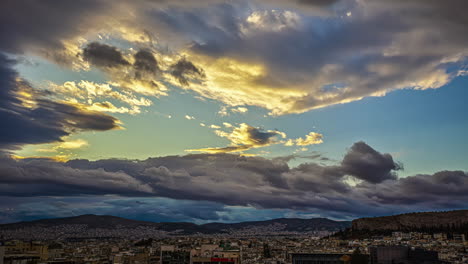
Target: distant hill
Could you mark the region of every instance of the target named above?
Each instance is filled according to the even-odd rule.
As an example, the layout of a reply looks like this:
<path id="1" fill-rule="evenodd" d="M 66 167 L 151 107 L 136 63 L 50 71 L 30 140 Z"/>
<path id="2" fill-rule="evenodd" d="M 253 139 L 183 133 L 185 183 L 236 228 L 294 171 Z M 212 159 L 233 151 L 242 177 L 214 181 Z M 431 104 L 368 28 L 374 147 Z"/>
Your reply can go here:
<path id="1" fill-rule="evenodd" d="M 455 210 L 457 211 L 437 212 L 432 212 L 412 213 L 390 216 L 367 218 L 361 218 L 352 221 L 352 230 L 367 230 L 371 231 L 380 230 L 405 231 L 421 229 L 440 229 L 444 230 L 460 228 L 467 224 L 468 224 L 468 210 Z"/>
<path id="2" fill-rule="evenodd" d="M 46 219 L 0 225 L 0 238 L 14 238 L 21 235 L 28 237 L 32 235 L 39 239 L 45 235 L 53 238 L 57 230 L 61 230 L 59 236 L 63 238 L 76 237 L 121 237 L 125 236 L 138 237 L 142 236 L 147 237 L 202 234 L 247 235 L 284 235 L 313 234 L 319 231 L 338 232 L 335 236 L 346 238 L 370 237 L 376 235 L 388 235 L 395 231 L 437 233 L 435 232 L 456 233 L 463 233 L 468 235 L 468 210 L 456 210 L 458 211 L 438 212 L 412 213 L 390 216 L 355 219 L 351 222 L 347 221 L 336 221 L 325 218 L 302 219 L 296 218 L 282 218 L 263 221 L 255 221 L 235 223 L 209 223 L 200 225 L 186 222 L 163 222 L 159 223 L 153 222 L 132 220 L 108 215 L 84 215 L 64 218 Z"/>
<path id="3" fill-rule="evenodd" d="M 12 234 L 11 232 L 15 230 L 22 230 L 26 229 L 31 230 L 54 230 L 54 228 L 68 226 L 70 230 L 77 230 L 73 226 L 80 227 L 80 232 L 85 233 L 88 231 L 97 229 L 102 230 L 129 230 L 144 229 L 164 232 L 169 235 L 174 234 L 180 235 L 181 234 L 246 234 L 254 232 L 267 234 L 274 233 L 308 233 L 318 231 L 328 231 L 332 232 L 344 229 L 351 226 L 351 222 L 347 221 L 336 221 L 325 218 L 299 219 L 300 218 L 283 218 L 264 221 L 260 221 L 233 223 L 211 223 L 199 225 L 193 223 L 181 222 L 165 222 L 161 223 L 133 220 L 107 215 L 82 215 L 73 217 L 50 219 L 44 219 L 40 220 L 7 224 L 0 225 L 0 235 L 6 233 Z M 115 232 L 111 234 L 115 235 Z"/>
<path id="4" fill-rule="evenodd" d="M 318 231 L 322 230 L 327 231 L 336 231 L 350 227 L 351 222 L 347 221 L 336 221 L 325 218 L 299 219 L 301 218 L 278 218 L 280 219 L 275 219 L 263 221 L 255 221 L 235 223 L 225 224 L 227 223 L 212 223 L 201 225 L 204 227 L 209 229 L 220 230 L 227 230 L 231 229 L 236 230 L 248 228 L 262 227 L 269 226 L 282 226 L 282 230 L 290 232 L 299 232 Z"/>
<path id="5" fill-rule="evenodd" d="M 405 232 L 420 232 L 432 234 L 437 233 L 446 233 L 450 236 L 455 233 L 468 235 L 468 210 L 455 210 L 457 211 L 435 212 L 429 212 L 411 213 L 389 216 L 379 217 L 363 218 L 357 219 L 352 221 L 352 227 L 337 233 L 334 236 L 345 239 L 356 238 L 368 238 L 374 236 L 390 235 L 394 232 L 398 231 Z"/>
<path id="6" fill-rule="evenodd" d="M 150 222 L 133 220 L 124 218 L 107 215 L 99 215 L 87 214 L 78 216 L 62 218 L 44 219 L 32 221 L 18 222 L 17 223 L 5 224 L 0 225 L 0 230 L 11 229 L 16 229 L 30 227 L 52 227 L 60 225 L 86 225 L 90 228 L 110 228 L 118 226 L 130 227 L 143 226 L 149 226 L 154 225 L 157 223 Z"/>

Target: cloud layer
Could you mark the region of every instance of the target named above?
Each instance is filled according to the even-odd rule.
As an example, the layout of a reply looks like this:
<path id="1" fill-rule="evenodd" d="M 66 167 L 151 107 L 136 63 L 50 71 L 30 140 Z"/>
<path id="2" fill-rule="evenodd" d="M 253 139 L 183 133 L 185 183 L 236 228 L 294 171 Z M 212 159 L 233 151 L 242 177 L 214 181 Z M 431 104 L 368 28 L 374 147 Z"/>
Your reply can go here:
<path id="1" fill-rule="evenodd" d="M 398 179 L 394 173 L 401 167 L 393 161 L 391 155 L 378 152 L 363 142 L 357 142 L 349 149 L 340 164 L 328 165 L 312 161 L 293 167 L 288 166 L 287 159 L 267 159 L 259 157 L 246 157 L 229 154 L 204 154 L 181 156 L 167 156 L 139 161 L 114 159 L 93 161 L 83 160 L 74 160 L 64 163 L 41 159 L 14 160 L 4 157 L 0 162 L 0 189 L 3 194 L 9 196 L 67 196 L 90 195 L 115 195 L 131 197 L 158 197 L 180 200 L 205 201 L 228 205 L 272 209 L 300 210 L 313 212 L 324 211 L 344 217 L 416 210 L 464 207 L 467 201 L 468 173 L 460 171 L 444 171 L 429 175 L 416 175 Z"/>
<path id="2" fill-rule="evenodd" d="M 466 32 L 467 21 L 465 17 L 466 2 L 462 0 L 436 1 L 395 1 L 390 4 L 386 1 L 263 1 L 259 0 L 230 2 L 211 0 L 188 3 L 184 1 L 141 1 L 133 2 L 100 0 L 96 1 L 80 1 L 80 6 L 67 0 L 59 5 L 47 2 L 35 3 L 27 9 L 35 11 L 33 15 L 13 1 L 8 1 L 2 11 L 2 50 L 14 53 L 32 52 L 57 62 L 84 70 L 89 69 L 89 63 L 107 72 L 110 79 L 121 87 L 152 96 L 167 95 L 166 90 L 172 85 L 198 92 L 200 96 L 217 100 L 231 107 L 250 105 L 265 108 L 275 115 L 299 113 L 326 106 L 354 101 L 370 96 L 380 96 L 397 89 L 426 89 L 443 87 L 456 75 L 456 69 L 466 62 L 468 38 Z M 95 42 L 100 39 L 104 42 L 125 43 L 122 50 L 105 43 Z M 134 75 L 123 74 L 131 63 Z M 156 75 L 166 65 L 165 74 Z M 126 51 L 129 47 L 138 51 L 133 53 Z M 122 66 L 125 71 L 115 70 Z"/>
<path id="3" fill-rule="evenodd" d="M 370 96 L 382 96 L 393 90 L 410 88 L 422 90 L 443 87 L 457 74 L 449 71 L 450 67 L 459 67 L 465 60 L 467 39 L 462 36 L 467 24 L 463 14 L 457 11 L 467 6 L 462 1 L 454 0 L 448 2 L 430 1 L 428 5 L 421 1 L 411 2 L 398 1 L 390 5 L 384 1 L 356 1 L 351 4 L 340 1 L 334 3 L 337 11 L 323 19 L 313 14 L 284 10 L 257 9 L 250 13 L 238 6 L 224 5 L 202 10 L 170 9 L 159 11 L 147 22 L 178 33 L 180 42 L 187 38 L 193 43 L 185 51 L 190 59 L 205 70 L 206 76 L 205 82 L 190 87 L 204 96 L 218 100 L 230 106 L 243 105 L 254 105 L 268 109 L 273 114 L 299 113 L 326 106 L 354 101 Z"/>

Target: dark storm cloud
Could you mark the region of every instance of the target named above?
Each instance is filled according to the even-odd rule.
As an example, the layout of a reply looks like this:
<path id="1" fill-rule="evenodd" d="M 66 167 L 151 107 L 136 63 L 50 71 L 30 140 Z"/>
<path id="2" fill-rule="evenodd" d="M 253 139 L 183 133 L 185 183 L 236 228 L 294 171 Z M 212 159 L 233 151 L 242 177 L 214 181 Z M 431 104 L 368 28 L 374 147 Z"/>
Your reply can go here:
<path id="1" fill-rule="evenodd" d="M 419 204 L 423 206 L 432 206 L 441 208 L 446 207 L 462 207 L 466 205 L 468 198 L 468 176 L 467 172 L 459 171 L 441 171 L 431 175 L 425 174 L 420 174 L 400 179 L 389 183 L 371 186 L 365 183 L 361 186 L 366 190 L 367 195 L 373 196 L 380 204 L 398 204 L 402 205 L 409 204 Z"/>
<path id="2" fill-rule="evenodd" d="M 16 80 L 18 75 L 16 71 L 12 68 L 15 63 L 15 61 L 9 58 L 1 52 L 0 54 L 0 106 L 2 109 L 19 104 L 20 100 L 14 97 L 13 91 L 18 84 Z"/>
<path id="3" fill-rule="evenodd" d="M 292 169 L 290 173 L 288 174 L 288 178 L 294 179 L 294 188 L 299 190 L 306 191 L 311 191 L 315 193 L 339 193 L 344 194 L 351 191 L 350 186 L 342 181 L 344 176 L 339 166 L 325 166 L 314 163 L 304 163 Z"/>
<path id="4" fill-rule="evenodd" d="M 16 160 L 8 158 L 0 158 L 0 191 L 3 195 L 10 196 L 64 195 L 66 193 L 70 195 L 95 194 L 112 193 L 121 193 L 124 195 L 143 195 L 150 192 L 151 188 L 132 177 L 122 172 L 107 172 L 103 169 L 87 170 L 80 170 L 64 166 L 60 163 L 45 159 L 32 159 Z M 22 186 L 21 190 L 12 187 L 18 184 Z"/>
<path id="5" fill-rule="evenodd" d="M 247 130 L 247 134 L 250 139 L 254 142 L 259 145 L 263 145 L 268 144 L 273 140 L 271 139 L 279 134 L 275 132 L 267 132 L 263 131 L 260 129 L 252 127 L 249 127 Z"/>
<path id="6" fill-rule="evenodd" d="M 150 49 L 141 49 L 132 55 L 128 54 L 124 54 L 121 50 L 114 46 L 97 42 L 91 42 L 82 49 L 81 56 L 83 60 L 98 68 L 104 72 L 108 78 L 114 82 L 120 88 L 131 90 L 136 93 L 142 94 L 148 96 L 156 96 L 167 95 L 165 85 L 160 83 L 163 79 L 161 73 L 164 72 L 160 68 L 154 52 Z M 187 72 L 185 76 L 194 75 L 190 72 Z M 131 55 L 134 59 L 130 58 Z"/>
<path id="7" fill-rule="evenodd" d="M 84 194 L 103 195 L 112 194 L 133 197 L 162 197 L 180 200 L 207 201 L 228 205 L 251 206 L 259 208 L 273 208 L 303 210 L 325 210 L 338 214 L 355 216 L 388 213 L 394 211 L 449 208 L 458 208 L 468 201 L 467 191 L 468 176 L 465 172 L 449 171 L 439 172 L 432 175 L 416 175 L 403 178 L 381 181 L 381 175 L 371 179 L 368 172 L 363 172 L 363 162 L 367 163 L 377 156 L 389 160 L 389 156 L 373 151 L 361 141 L 352 147 L 342 163 L 347 165 L 326 165 L 310 162 L 291 168 L 283 159 L 269 159 L 226 154 L 205 154 L 181 156 L 168 156 L 138 161 L 113 159 L 92 161 L 84 160 L 74 160 L 64 163 L 40 159 L 13 160 L 6 158 L 0 160 L 0 190 L 5 194 L 11 196 L 42 196 L 46 195 L 69 196 Z M 388 168 L 388 163 L 371 161 L 370 170 L 380 174 Z M 353 177 L 364 180 L 356 186 L 348 184 L 347 171 L 353 171 Z M 360 153 L 365 156 L 371 154 L 366 160 L 353 160 L 348 157 Z M 378 165 L 383 167 L 377 170 Z"/>
<path id="8" fill-rule="evenodd" d="M 285 186 L 281 187 L 274 183 L 276 177 L 280 177 L 282 181 L 288 181 L 285 174 L 291 171 L 286 164 L 273 164 L 273 161 L 261 158 L 248 158 L 235 155 L 219 154 L 217 155 L 203 155 L 173 156 L 149 159 L 144 161 L 116 160 L 103 160 L 94 162 L 79 160 L 63 164 L 50 161 L 38 160 L 2 161 L 0 190 L 10 196 L 29 196 L 58 195 L 67 196 L 80 194 L 116 194 L 126 196 L 152 196 L 188 200 L 198 200 L 210 201 L 230 205 L 251 205 L 267 208 L 317 208 L 343 212 L 350 212 L 352 208 L 356 208 L 355 201 L 345 198 L 332 190 L 328 192 L 323 188 L 319 194 L 313 194 L 313 190 L 301 190 Z M 311 176 L 304 181 L 312 181 L 316 177 L 311 169 Z M 81 172 L 84 176 L 74 177 Z M 292 178 L 292 187 L 296 179 Z M 64 175 L 57 178 L 53 175 Z"/>
<path id="9" fill-rule="evenodd" d="M 178 62 L 173 65 L 172 65 L 170 70 L 172 75 L 173 76 L 178 80 L 181 85 L 188 85 L 191 78 L 202 78 L 206 77 L 202 69 L 197 67 L 191 62 L 183 58 L 178 61 Z"/>
<path id="10" fill-rule="evenodd" d="M 296 1 L 302 4 L 313 5 L 324 6 L 328 6 L 333 4 L 341 0 L 298 0 Z"/>
<path id="11" fill-rule="evenodd" d="M 47 99 L 46 95 L 33 89 L 27 82 L 19 78 L 18 74 L 13 68 L 15 62 L 4 55 L 0 52 L 0 123 L 3 124 L 0 133 L 0 151 L 17 148 L 25 144 L 36 144 L 60 141 L 62 137 L 78 131 L 103 131 L 118 128 L 118 120 L 108 115 L 93 111 L 82 109 L 78 105 L 62 103 Z M 23 94 L 27 94 L 26 98 Z"/>
<path id="12" fill-rule="evenodd" d="M 395 163 L 391 155 L 387 153 L 383 154 L 375 150 L 365 143 L 361 141 L 354 144 L 346 155 L 342 161 L 341 166 L 344 172 L 357 178 L 363 180 L 373 183 L 379 183 L 385 180 L 395 180 L 397 177 L 394 171 L 401 169 L 401 165 Z"/>
<path id="13" fill-rule="evenodd" d="M 146 50 L 139 50 L 134 56 L 135 61 L 133 65 L 136 71 L 136 74 L 139 75 L 146 73 L 153 74 L 155 74 L 160 70 L 158 64 L 157 60 L 151 52 Z"/>
<path id="14" fill-rule="evenodd" d="M 92 64 L 98 67 L 111 68 L 129 65 L 129 62 L 125 59 L 123 55 L 116 47 L 105 44 L 103 44 L 96 42 L 90 42 L 83 50 L 83 58 L 88 61 Z"/>
<path id="15" fill-rule="evenodd" d="M 390 3 L 384 0 L 379 0 L 380 4 L 387 6 L 391 4 L 395 5 L 400 5 L 401 8 L 416 7 L 420 8 L 420 11 L 416 13 L 417 19 L 431 20 L 435 22 L 439 22 L 444 21 L 449 22 L 453 25 L 459 24 L 460 25 L 468 25 L 468 19 L 464 10 L 468 9 L 468 5 L 467 1 L 461 0 L 449 0 L 445 1 L 431 0 L 414 0 L 410 1 L 400 0 L 393 1 Z M 431 13 L 434 14 L 433 12 L 437 12 L 437 15 L 434 17 L 427 17 L 425 16 Z"/>
<path id="16" fill-rule="evenodd" d="M 78 1 L 72 0 L 55 1 L 53 0 L 29 0 L 23 1 L 5 0 L 1 2 L 0 15 L 0 50 L 15 53 L 21 53 L 30 48 L 41 48 L 60 49 L 64 47 L 62 41 L 81 33 L 85 33 L 94 22 L 94 18 L 106 7 L 105 1 L 83 0 Z"/>

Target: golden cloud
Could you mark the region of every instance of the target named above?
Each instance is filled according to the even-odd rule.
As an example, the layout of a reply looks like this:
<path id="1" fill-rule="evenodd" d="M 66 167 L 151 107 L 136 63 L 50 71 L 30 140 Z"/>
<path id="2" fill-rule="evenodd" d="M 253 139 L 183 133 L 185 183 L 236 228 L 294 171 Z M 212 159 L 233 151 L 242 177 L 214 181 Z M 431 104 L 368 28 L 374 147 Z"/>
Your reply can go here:
<path id="1" fill-rule="evenodd" d="M 308 94 L 299 88 L 291 87 L 276 87 L 261 81 L 269 75 L 266 68 L 263 64 L 246 62 L 231 58 L 226 57 L 214 58 L 201 55 L 185 53 L 188 59 L 203 69 L 205 73 L 205 79 L 201 82 L 192 83 L 182 88 L 193 90 L 205 97 L 220 101 L 231 107 L 235 107 L 233 112 L 246 112 L 248 109 L 242 106 L 249 105 L 254 105 L 271 110 L 271 114 L 282 114 L 287 112 L 294 106 L 294 102 L 304 97 Z M 219 113 L 222 115 L 227 115 L 227 109 L 223 108 Z"/>
<path id="2" fill-rule="evenodd" d="M 256 148 L 267 147 L 276 144 L 283 144 L 286 146 L 304 146 L 317 144 L 321 144 L 323 141 L 323 135 L 312 131 L 303 138 L 291 139 L 286 140 L 287 136 L 286 133 L 276 130 L 264 130 L 260 128 L 251 126 L 245 123 L 241 123 L 237 127 L 225 122 L 224 125 L 230 131 L 223 131 L 219 125 L 211 125 L 210 128 L 215 129 L 214 133 L 220 137 L 225 138 L 230 141 L 230 145 L 226 147 L 214 147 L 194 149 L 189 149 L 185 151 L 192 152 L 221 153 L 226 153 L 241 152 Z"/>

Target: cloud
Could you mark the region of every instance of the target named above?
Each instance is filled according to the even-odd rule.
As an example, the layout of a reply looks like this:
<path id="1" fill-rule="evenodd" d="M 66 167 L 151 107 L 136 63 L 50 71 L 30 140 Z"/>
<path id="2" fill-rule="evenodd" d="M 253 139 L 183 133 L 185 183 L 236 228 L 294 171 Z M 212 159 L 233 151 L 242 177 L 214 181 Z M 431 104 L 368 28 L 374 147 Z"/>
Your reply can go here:
<path id="1" fill-rule="evenodd" d="M 138 113 L 140 112 L 139 108 L 135 108 L 133 111 L 125 107 L 117 107 L 113 104 L 111 102 L 105 101 L 106 102 L 102 102 L 94 103 L 87 108 L 90 110 L 98 111 L 102 112 L 119 113 Z"/>
<path id="2" fill-rule="evenodd" d="M 421 1 L 410 3 L 399 0 L 395 6 L 383 1 L 363 1 L 350 3 L 347 10 L 328 15 L 334 24 L 316 22 L 317 18 L 306 13 L 266 9 L 252 10 L 251 14 L 246 16 L 244 9 L 231 6 L 212 8 L 225 16 L 220 22 L 204 11 L 182 11 L 174 9 L 164 11 L 161 17 L 171 17 L 174 21 L 163 24 L 192 39 L 193 43 L 187 53 L 187 58 L 204 69 L 206 77 L 203 84 L 189 86 L 203 96 L 220 101 L 229 106 L 253 105 L 265 108 L 275 115 L 303 112 L 331 105 L 351 102 L 370 96 L 383 96 L 391 91 L 408 88 L 421 89 L 440 88 L 449 82 L 455 76 L 449 72 L 451 66 L 457 67 L 465 60 L 467 39 L 461 36 L 465 19 L 454 9 L 463 7 L 462 2 L 453 0 L 454 8 L 449 4 L 433 1 L 427 6 Z M 353 17 L 343 18 L 350 9 Z M 437 16 L 439 8 L 445 11 L 442 16 Z M 404 9 L 409 15 L 402 17 L 400 13 Z M 437 35 L 431 28 L 437 28 L 441 35 Z M 184 13 L 189 19 L 181 18 Z M 346 5 L 337 1 L 336 5 Z M 296 20 L 288 19 L 297 16 Z"/>
<path id="3" fill-rule="evenodd" d="M 35 150 L 40 153 L 48 153 L 54 156 L 48 157 L 44 157 L 44 158 L 53 160 L 58 161 L 66 161 L 70 159 L 73 155 L 73 150 L 81 149 L 89 146 L 89 144 L 86 140 L 80 139 L 74 139 L 67 137 L 61 137 L 61 141 L 52 143 L 46 144 L 41 145 L 40 147 Z M 14 158 L 18 159 L 39 158 L 43 157 L 24 157 L 16 155 L 13 155 Z"/>
<path id="4" fill-rule="evenodd" d="M 62 142 L 61 142 L 55 147 L 58 149 L 75 149 L 84 147 L 89 145 L 88 142 L 82 139 L 77 139 L 75 140 L 70 140 Z"/>
<path id="5" fill-rule="evenodd" d="M 305 146 L 319 144 L 323 143 L 323 135 L 315 132 L 311 132 L 304 137 L 306 138 L 300 138 L 296 139 L 296 145 L 301 146 Z"/>
<path id="6" fill-rule="evenodd" d="M 96 42 L 90 42 L 83 50 L 83 55 L 84 59 L 88 61 L 92 64 L 98 67 L 110 68 L 123 66 L 130 64 L 123 56 L 121 52 L 114 47 L 109 45 L 103 44 Z"/>
<path id="7" fill-rule="evenodd" d="M 378 183 L 387 180 L 395 180 L 397 177 L 394 171 L 402 169 L 402 165 L 394 162 L 392 157 L 389 153 L 382 154 L 372 148 L 364 142 L 361 141 L 354 144 L 353 145 L 342 161 L 341 166 L 344 172 L 350 175 L 352 175 L 359 179 L 374 183 Z"/>
<path id="8" fill-rule="evenodd" d="M 388 162 L 391 156 L 377 152 L 363 142 L 358 142 L 353 145 L 340 163 L 329 165 L 312 162 L 303 163 L 295 167 L 290 167 L 285 158 L 269 159 L 228 154 L 204 154 L 150 158 L 146 160 L 125 160 L 113 159 L 92 161 L 84 160 L 73 160 L 65 163 L 42 159 L 30 159 L 16 160 L 5 158 L 0 159 L 0 189 L 4 195 L 13 197 L 18 196 L 22 197 L 51 195 L 58 196 L 73 196 L 86 194 L 99 195 L 117 195 L 131 197 L 161 197 L 180 200 L 207 201 L 232 206 L 240 206 L 312 211 L 327 211 L 336 215 L 347 216 L 375 215 L 418 210 L 432 210 L 464 207 L 468 199 L 466 187 L 468 182 L 468 173 L 460 171 L 443 171 L 428 175 L 415 175 L 402 178 L 390 177 L 382 181 L 382 175 L 388 176 Z M 363 163 L 368 164 L 369 171 L 375 171 L 377 175 L 371 177 L 368 171 L 363 170 Z M 356 184 L 350 185 L 349 176 L 362 180 Z M 359 154 L 365 157 L 356 161 L 351 157 Z"/>
<path id="9" fill-rule="evenodd" d="M 150 79 L 156 76 L 160 71 L 159 65 L 153 53 L 149 50 L 138 50 L 133 56 L 133 62 L 132 64 L 127 60 L 122 52 L 115 47 L 97 42 L 91 42 L 84 48 L 82 54 L 83 58 L 95 66 L 102 68 L 112 75 L 113 71 L 112 68 L 125 67 L 134 71 L 134 75 L 133 78 L 140 80 L 145 78 Z"/>
<path id="10" fill-rule="evenodd" d="M 23 6 L 10 2 L 1 11 L 2 42 L 0 49 L 17 54 L 30 52 L 77 69 L 87 69 L 85 58 L 96 65 L 107 68 L 107 74 L 118 87 L 151 96 L 167 96 L 166 83 L 193 90 L 204 97 L 220 101 L 235 111 L 245 106 L 257 106 L 269 110 L 272 115 L 299 113 L 331 105 L 347 103 L 371 96 L 381 96 L 398 89 L 429 89 L 442 87 L 456 77 L 454 73 L 466 59 L 468 39 L 464 33 L 468 23 L 463 12 L 467 4 L 463 0 L 435 1 L 396 1 L 390 5 L 387 1 L 347 1 L 319 0 L 230 2 L 211 0 L 188 3 L 184 1 L 141 1 L 132 3 L 121 1 L 83 1 L 79 6 L 67 0 L 59 5 L 48 3 L 32 3 L 27 9 L 36 10 L 32 16 Z M 124 53 L 115 47 L 97 41 L 99 35 L 105 41 L 114 39 L 138 51 Z M 84 44 L 85 56 L 77 56 Z"/>
<path id="11" fill-rule="evenodd" d="M 0 52 L 0 121 L 3 125 L 0 131 L 0 150 L 5 151 L 21 148 L 24 144 L 65 143 L 66 137 L 84 131 L 105 131 L 119 128 L 119 120 L 103 112 L 138 113 L 140 107 L 151 105 L 151 101 L 143 96 L 164 96 L 168 94 L 167 83 L 192 90 L 201 96 L 222 102 L 221 116 L 251 106 L 266 108 L 273 115 L 299 113 L 331 105 L 347 103 L 371 96 L 381 96 L 398 89 L 430 89 L 442 87 L 460 72 L 460 64 L 467 59 L 467 2 L 463 0 L 367 1 L 347 1 L 321 0 L 230 2 L 211 0 L 191 2 L 183 1 L 62 1 L 29 1 L 27 7 L 17 1 L 5 1 L 0 12 L 0 51 L 18 55 L 36 55 L 77 70 L 88 70 L 91 64 L 103 71 L 111 81 L 102 83 L 82 81 L 67 82 L 41 90 L 31 86 L 14 69 L 15 62 Z M 291 168 L 283 161 L 222 154 L 288 142 L 300 146 L 321 141 L 317 135 L 310 134 L 303 138 L 286 140 L 279 131 L 264 130 L 246 125 L 232 127 L 225 124 L 227 131 L 216 132 L 230 142 L 227 147 L 205 149 L 217 155 L 206 154 L 156 158 L 145 161 L 107 160 L 63 163 L 46 160 L 2 160 L 2 192 L 11 195 L 59 195 L 100 194 L 145 195 L 218 201 L 233 205 L 252 205 L 260 207 L 331 209 L 341 213 L 366 214 L 378 212 L 410 209 L 459 207 L 466 203 L 466 171 L 449 171 L 398 178 L 395 173 L 401 167 L 390 154 L 381 153 L 362 142 L 355 143 L 339 164 L 326 166 L 312 162 Z M 345 180 L 351 177 L 359 182 L 354 186 L 349 186 Z M 119 43 L 119 48 L 109 44 Z"/>
<path id="12" fill-rule="evenodd" d="M 300 16 L 293 12 L 289 11 L 281 11 L 273 10 L 271 11 L 255 11 L 248 16 L 243 24 L 241 24 L 241 30 L 243 34 L 248 35 L 258 34 L 262 32 L 279 32 L 290 29 L 294 29 L 298 27 L 301 22 Z"/>
<path id="13" fill-rule="evenodd" d="M 67 101 L 78 102 L 83 105 L 87 105 L 87 109 L 92 110 L 105 112 L 137 114 L 141 112 L 140 108 L 152 105 L 152 101 L 144 97 L 138 97 L 130 91 L 119 91 L 113 86 L 107 83 L 95 83 L 90 81 L 82 80 L 78 82 L 68 81 L 60 85 L 50 82 L 48 84 L 48 90 L 54 92 L 54 96 L 58 99 Z M 95 102 L 97 100 L 102 100 L 106 98 L 119 101 L 130 106 L 130 108 L 121 106 L 119 108 L 109 101 Z"/>
<path id="14" fill-rule="evenodd" d="M 7 125 L 3 126 L 0 132 L 0 148 L 3 150 L 9 150 L 18 148 L 25 144 L 33 144 L 48 143 L 60 141 L 62 137 L 81 131 L 103 131 L 120 128 L 119 121 L 115 118 L 105 114 L 94 111 L 88 110 L 79 104 L 70 103 L 59 101 L 55 101 L 47 97 L 47 95 L 36 90 L 25 81 L 21 79 L 17 72 L 12 68 L 15 62 L 9 59 L 4 55 L 0 53 L 0 88 L 0 122 Z"/>
<path id="15" fill-rule="evenodd" d="M 284 144 L 287 146 L 292 146 L 296 145 L 299 146 L 303 146 L 314 145 L 323 143 L 323 135 L 319 133 L 315 132 L 311 132 L 308 134 L 304 136 L 306 137 L 302 138 L 292 139 L 287 140 Z"/>
<path id="16" fill-rule="evenodd" d="M 233 127 L 225 126 L 233 130 L 229 132 L 221 131 L 219 126 L 215 125 L 209 126 L 214 129 L 219 129 L 214 132 L 219 136 L 228 139 L 230 142 L 230 146 L 226 147 L 216 148 L 189 149 L 185 151 L 194 152 L 221 153 L 242 152 L 254 148 L 265 147 L 270 145 L 279 143 L 278 137 L 282 138 L 286 137 L 285 133 L 275 130 L 262 131 L 263 129 L 253 127 L 245 123 L 241 123 L 238 127 Z"/>
<path id="17" fill-rule="evenodd" d="M 116 47 L 98 42 L 90 42 L 83 48 L 82 55 L 85 61 L 89 61 L 93 65 L 102 70 L 110 80 L 108 83 L 109 84 L 124 91 L 129 95 L 129 91 L 147 96 L 167 96 L 167 90 L 166 86 L 163 82 L 166 80 L 162 75 L 163 70 L 160 67 L 155 55 L 151 49 L 141 49 L 135 52 L 131 49 L 125 54 Z M 130 92 L 133 97 L 135 96 Z M 145 98 L 146 101 L 150 100 Z"/>
<path id="18" fill-rule="evenodd" d="M 297 2 L 301 3 L 302 4 L 313 5 L 324 6 L 328 6 L 333 4 L 339 1 L 340 0 L 298 0 Z"/>
<path id="19" fill-rule="evenodd" d="M 223 122 L 224 129 L 231 130 L 227 132 L 222 130 L 221 126 L 215 125 L 211 125 L 208 127 L 214 129 L 215 134 L 219 136 L 227 139 L 230 141 L 230 145 L 226 147 L 215 147 L 196 149 L 189 149 L 185 151 L 192 152 L 221 153 L 243 152 L 255 148 L 267 147 L 276 144 L 283 144 L 286 146 L 305 146 L 319 144 L 323 143 L 323 135 L 315 132 L 311 132 L 303 138 L 291 139 L 287 139 L 286 133 L 276 130 L 269 130 L 265 131 L 262 129 L 251 126 L 245 123 L 241 123 L 238 127 L 226 122 Z M 303 148 L 302 151 L 307 151 L 308 149 Z"/>
<path id="20" fill-rule="evenodd" d="M 147 50 L 141 50 L 136 53 L 135 52 L 134 59 L 135 61 L 133 65 L 136 70 L 136 78 L 141 78 L 142 73 L 143 74 L 153 74 L 153 75 L 157 74 L 160 70 L 158 63 L 152 52 L 151 52 Z"/>
<path id="21" fill-rule="evenodd" d="M 36 1 L 31 1 L 26 8 L 23 4 L 13 1 L 8 1 L 3 3 L 0 13 L 0 37 L 2 41 L 0 44 L 0 49 L 7 52 L 16 53 L 21 53 L 27 50 L 45 49 L 50 50 L 56 49 L 59 50 L 65 48 L 63 41 L 85 33 L 99 22 L 104 11 L 111 11 L 112 7 L 105 1 L 96 1 L 86 0 L 78 2 L 71 0 L 66 0 L 59 3 L 51 1 L 42 2 Z"/>
<path id="22" fill-rule="evenodd" d="M 215 154 L 216 153 L 229 153 L 242 152 L 248 150 L 252 148 L 251 146 L 245 146 L 240 145 L 242 146 L 237 146 L 217 147 L 211 147 L 196 149 L 188 149 L 185 151 L 190 152 L 202 152 Z"/>
<path id="23" fill-rule="evenodd" d="M 227 116 L 229 115 L 227 111 L 227 107 L 223 106 L 218 112 L 219 115 L 222 116 Z"/>
<path id="24" fill-rule="evenodd" d="M 239 107 L 235 108 L 232 108 L 231 111 L 235 113 L 246 113 L 248 112 L 248 108 L 244 107 Z"/>
<path id="25" fill-rule="evenodd" d="M 71 195 L 84 194 L 93 194 L 112 193 L 143 194 L 151 192 L 151 188 L 130 176 L 120 172 L 109 173 L 102 169 L 88 170 L 80 170 L 71 168 L 50 160 L 44 159 L 33 159 L 15 160 L 6 158 L 2 158 L 0 164 L 0 174 L 2 179 L 0 185 L 3 195 L 10 196 L 26 196 L 49 195 L 62 195 L 67 192 Z M 8 187 L 18 184 L 22 186 L 23 190 Z"/>
<path id="26" fill-rule="evenodd" d="M 204 71 L 200 68 L 196 67 L 193 63 L 189 61 L 185 58 L 181 58 L 178 62 L 171 66 L 170 71 L 172 76 L 176 78 L 181 85 L 187 86 L 189 83 L 189 79 L 199 78 L 203 79 L 205 76 Z"/>
<path id="27" fill-rule="evenodd" d="M 467 194 L 468 173 L 461 171 L 442 171 L 432 174 L 420 174 L 400 179 L 396 181 L 389 181 L 381 184 L 371 185 L 364 183 L 358 186 L 359 190 L 364 191 L 366 196 L 372 196 L 374 201 L 382 206 L 393 205 L 398 205 L 407 207 L 413 205 L 417 205 L 423 208 L 465 208 L 467 200 Z"/>

